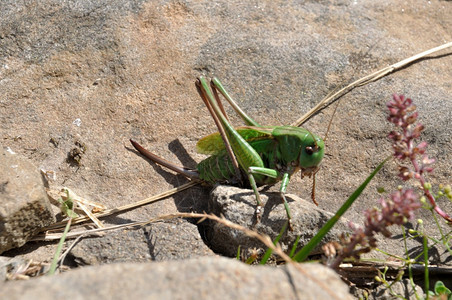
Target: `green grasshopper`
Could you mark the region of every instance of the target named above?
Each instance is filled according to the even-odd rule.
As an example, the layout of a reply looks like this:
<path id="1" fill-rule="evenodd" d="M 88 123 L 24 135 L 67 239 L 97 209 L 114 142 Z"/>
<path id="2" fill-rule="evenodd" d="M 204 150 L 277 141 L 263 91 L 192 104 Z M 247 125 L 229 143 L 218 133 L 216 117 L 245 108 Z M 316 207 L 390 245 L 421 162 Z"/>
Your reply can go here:
<path id="1" fill-rule="evenodd" d="M 281 181 L 280 195 L 286 210 L 288 220 L 290 225 L 291 216 L 285 193 L 291 176 L 301 169 L 301 178 L 312 175 L 316 173 L 324 155 L 324 141 L 306 129 L 290 126 L 262 126 L 248 116 L 236 103 L 226 91 L 218 79 L 213 78 L 210 83 L 210 87 L 205 77 L 199 77 L 196 83 L 199 93 L 215 122 L 219 132 L 206 136 L 197 142 L 197 152 L 211 156 L 200 162 L 195 170 L 175 165 L 151 153 L 134 141 L 130 140 L 135 149 L 147 158 L 156 163 L 166 167 L 189 178 L 202 181 L 212 185 L 217 183 L 240 184 L 249 184 L 254 192 L 257 204 L 256 211 L 257 222 L 259 221 L 262 213 L 262 204 L 257 187 L 263 185 L 271 185 Z M 219 97 L 218 92 L 225 98 L 247 125 L 235 128 L 230 124 Z"/>

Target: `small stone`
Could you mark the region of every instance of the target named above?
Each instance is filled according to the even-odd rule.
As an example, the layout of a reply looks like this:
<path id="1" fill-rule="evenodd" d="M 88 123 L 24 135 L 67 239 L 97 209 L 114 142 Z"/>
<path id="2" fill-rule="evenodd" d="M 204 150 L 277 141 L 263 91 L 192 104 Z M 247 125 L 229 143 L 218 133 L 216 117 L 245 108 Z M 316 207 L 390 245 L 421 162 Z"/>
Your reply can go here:
<path id="1" fill-rule="evenodd" d="M 287 220 L 286 211 L 278 193 L 261 193 L 261 198 L 264 204 L 261 222 L 256 222 L 255 212 L 256 208 L 255 196 L 252 190 L 220 185 L 212 191 L 209 203 L 209 211 L 219 216 L 224 216 L 227 220 L 269 236 L 273 240 L 277 237 Z M 292 194 L 286 194 L 292 217 L 293 231 L 286 230 L 279 242 L 284 251 L 290 250 L 299 236 L 297 250 L 304 246 L 334 214 L 320 209 L 311 202 L 306 201 Z M 213 250 L 224 255 L 232 257 L 236 256 L 239 247 L 244 251 L 265 246 L 259 241 L 250 237 L 243 232 L 230 228 L 220 223 L 212 222 L 208 228 L 207 239 Z M 338 240 L 339 235 L 344 232 L 349 232 L 348 220 L 342 217 L 326 236 L 320 245 L 314 250 L 313 254 L 321 253 L 320 246 L 324 243 Z"/>
<path id="2" fill-rule="evenodd" d="M 29 161 L 16 154 L 12 154 L 7 151 L 3 151 L 0 155 L 0 254 L 10 249 L 22 246 L 42 228 L 56 221 L 53 213 L 46 193 L 41 175 L 36 167 L 32 165 Z"/>

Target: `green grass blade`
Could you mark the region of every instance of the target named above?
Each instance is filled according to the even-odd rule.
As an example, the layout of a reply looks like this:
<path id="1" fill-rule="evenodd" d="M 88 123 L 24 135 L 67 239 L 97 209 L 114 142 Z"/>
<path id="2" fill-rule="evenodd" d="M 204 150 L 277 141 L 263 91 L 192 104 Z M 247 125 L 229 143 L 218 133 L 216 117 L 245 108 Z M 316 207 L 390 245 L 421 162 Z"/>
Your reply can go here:
<path id="1" fill-rule="evenodd" d="M 280 231 L 278 235 L 273 242 L 274 245 L 276 245 L 279 241 L 282 236 L 286 230 L 288 225 L 288 222 L 286 222 Z M 261 265 L 267 264 L 266 263 L 270 257 L 272 253 L 272 249 L 270 247 L 263 256 L 260 262 Z"/>
<path id="2" fill-rule="evenodd" d="M 54 256 L 48 273 L 46 274 L 48 275 L 52 275 L 55 273 L 57 266 L 58 261 L 62 251 L 62 248 L 66 238 L 66 236 L 70 228 L 72 219 L 71 217 L 68 221 L 62 236 L 60 240 L 56 251 Z"/>
<path id="3" fill-rule="evenodd" d="M 424 288 L 426 296 L 426 300 L 430 299 L 429 298 L 429 277 L 428 260 L 429 256 L 428 255 L 428 241 L 426 236 L 424 234 L 423 239 L 423 244 L 424 264 Z"/>
<path id="4" fill-rule="evenodd" d="M 296 239 L 291 250 L 291 251 L 289 255 L 289 257 L 293 258 L 293 257 L 295 254 L 296 249 L 298 245 L 299 241 L 301 237 L 301 235 L 299 235 Z"/>
<path id="5" fill-rule="evenodd" d="M 70 197 L 68 189 L 65 189 L 66 195 L 66 200 L 59 198 L 58 200 L 61 204 L 61 209 L 62 213 L 68 216 L 69 218 L 63 233 L 61 237 L 55 253 L 49 270 L 47 275 L 52 275 L 55 273 L 60 255 L 61 255 L 62 249 L 68 232 L 72 223 L 72 219 L 78 216 L 74 211 L 74 206 L 76 205 L 71 197 Z"/>
<path id="6" fill-rule="evenodd" d="M 301 262 L 305 260 L 313 249 L 320 243 L 323 238 L 331 229 L 340 218 L 350 207 L 363 191 L 376 174 L 378 173 L 383 166 L 392 156 L 388 156 L 384 161 L 380 163 L 377 167 L 366 179 L 352 194 L 342 206 L 336 213 L 319 231 L 310 241 L 310 242 L 303 247 L 300 251 L 296 253 L 293 259 L 298 262 Z"/>

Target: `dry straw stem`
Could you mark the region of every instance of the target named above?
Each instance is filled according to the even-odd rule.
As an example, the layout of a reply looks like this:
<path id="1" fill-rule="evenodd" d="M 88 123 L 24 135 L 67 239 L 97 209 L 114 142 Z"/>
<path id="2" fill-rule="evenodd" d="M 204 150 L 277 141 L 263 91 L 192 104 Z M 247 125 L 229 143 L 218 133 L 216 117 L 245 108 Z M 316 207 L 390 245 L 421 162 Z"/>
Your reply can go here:
<path id="1" fill-rule="evenodd" d="M 358 86 L 362 86 L 369 83 L 377 80 L 385 76 L 426 56 L 450 47 L 452 47 L 452 42 L 449 42 L 442 45 L 423 52 L 403 60 L 366 76 L 351 83 L 345 87 L 334 93 L 327 96 L 323 99 L 314 107 L 307 113 L 300 118 L 291 125 L 294 126 L 300 126 L 304 123 L 310 118 L 317 112 L 328 105 L 330 103 L 349 92 Z"/>
<path id="2" fill-rule="evenodd" d="M 98 228 L 80 231 L 70 232 L 66 234 L 66 239 L 77 238 L 81 236 L 97 235 L 101 235 L 102 232 L 110 231 L 125 228 L 136 226 L 142 226 L 148 223 L 148 221 L 135 222 L 117 225 L 110 226 L 108 227 Z M 36 235 L 29 241 L 47 241 L 58 240 L 62 238 L 63 233 L 52 233 L 47 232 Z M 67 224 L 67 221 L 64 222 Z"/>
<path id="3" fill-rule="evenodd" d="M 194 186 L 200 183 L 199 181 L 194 181 L 194 180 L 187 183 L 159 194 L 150 197 L 136 202 L 115 208 L 106 210 L 92 214 L 98 218 L 107 216 L 119 213 L 145 205 L 153 203 L 161 200 L 167 197 Z M 43 227 L 40 231 L 42 232 L 52 230 L 56 230 L 64 228 L 67 222 L 68 221 L 61 221 L 46 227 Z M 72 224 L 78 224 L 86 221 L 90 219 L 89 216 L 80 216 L 82 217 L 73 218 Z"/>
<path id="4" fill-rule="evenodd" d="M 66 201 L 70 199 L 67 198 L 72 198 L 74 202 L 76 202 L 78 207 L 80 207 L 89 218 L 95 223 L 98 228 L 102 228 L 105 227 L 99 219 L 91 212 L 87 206 L 88 205 L 93 206 L 98 209 L 103 210 L 107 209 L 104 205 L 91 202 L 81 197 L 76 194 L 71 190 L 68 188 L 63 188 L 62 199 Z M 68 194 L 67 194 L 63 191 L 67 190 Z"/>

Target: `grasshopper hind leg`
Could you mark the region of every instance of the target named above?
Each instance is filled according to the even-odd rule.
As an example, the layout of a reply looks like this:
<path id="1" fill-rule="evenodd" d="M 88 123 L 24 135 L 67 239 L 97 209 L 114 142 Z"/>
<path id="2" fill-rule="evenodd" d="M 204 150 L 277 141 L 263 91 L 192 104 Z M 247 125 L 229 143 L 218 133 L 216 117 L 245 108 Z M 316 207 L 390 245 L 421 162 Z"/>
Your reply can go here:
<path id="1" fill-rule="evenodd" d="M 153 162 L 163 166 L 167 168 L 185 176 L 191 179 L 197 180 L 201 180 L 200 179 L 199 173 L 195 170 L 190 169 L 182 166 L 178 166 L 174 164 L 169 162 L 162 158 L 154 154 L 147 150 L 135 141 L 131 139 L 130 140 L 130 141 L 134 148 L 142 155 Z"/>
<path id="2" fill-rule="evenodd" d="M 246 124 L 252 126 L 261 127 L 263 127 L 259 124 L 253 119 L 246 114 L 236 103 L 225 89 L 221 83 L 217 78 L 213 78 L 211 82 L 211 86 L 213 87 L 213 90 L 218 90 L 241 118 Z"/>

